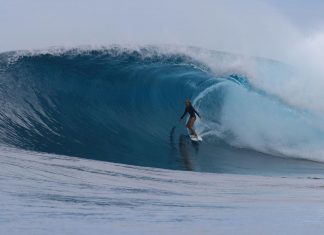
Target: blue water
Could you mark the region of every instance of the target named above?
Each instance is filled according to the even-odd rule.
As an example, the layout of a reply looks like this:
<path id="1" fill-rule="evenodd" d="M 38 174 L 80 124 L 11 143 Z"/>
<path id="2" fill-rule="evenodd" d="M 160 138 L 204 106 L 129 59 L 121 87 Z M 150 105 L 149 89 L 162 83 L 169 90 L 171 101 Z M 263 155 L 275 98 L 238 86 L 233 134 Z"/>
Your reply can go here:
<path id="1" fill-rule="evenodd" d="M 324 168 L 322 164 L 324 132 L 317 124 L 318 119 L 312 113 L 290 106 L 280 99 L 267 91 L 263 91 L 249 82 L 249 74 L 239 70 L 227 68 L 222 70 L 223 63 L 215 68 L 194 55 L 196 49 L 201 54 L 206 53 L 198 48 L 190 49 L 192 53 L 172 52 L 163 52 L 157 47 L 145 47 L 138 49 L 127 49 L 119 47 L 82 50 L 77 49 L 63 50 L 55 53 L 47 52 L 9 52 L 0 55 L 0 96 L 2 103 L 0 115 L 0 145 L 19 149 L 64 155 L 132 165 L 195 171 L 249 174 L 320 174 Z M 184 109 L 185 98 L 190 98 L 203 118 L 197 121 L 196 128 L 205 140 L 198 144 L 192 143 L 187 137 L 183 122 L 179 124 L 178 120 Z M 283 65 L 266 59 L 254 58 L 257 68 L 261 70 L 265 68 L 275 74 L 282 70 Z M 227 61 L 235 60 L 235 56 L 230 54 L 206 51 L 214 61 Z"/>
<path id="2" fill-rule="evenodd" d="M 43 51 L 17 51 L 0 54 L 0 234 L 175 234 L 233 234 L 322 234 L 323 229 L 324 139 L 324 128 L 319 114 L 302 106 L 294 106 L 283 97 L 277 96 L 275 90 L 262 88 L 262 82 L 278 87 L 282 81 L 293 78 L 294 71 L 282 63 L 260 58 L 250 58 L 196 48 L 174 48 L 158 47 L 126 48 L 117 46 L 105 48 L 50 49 Z M 184 122 L 177 122 L 184 110 L 184 102 L 189 97 L 203 118 L 197 120 L 195 127 L 205 141 L 194 144 L 188 137 Z"/>

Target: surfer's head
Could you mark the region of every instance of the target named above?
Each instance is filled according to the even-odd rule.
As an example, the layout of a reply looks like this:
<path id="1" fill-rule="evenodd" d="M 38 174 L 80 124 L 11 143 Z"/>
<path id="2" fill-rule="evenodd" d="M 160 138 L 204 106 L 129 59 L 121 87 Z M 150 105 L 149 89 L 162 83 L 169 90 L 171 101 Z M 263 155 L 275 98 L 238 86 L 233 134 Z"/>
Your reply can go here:
<path id="1" fill-rule="evenodd" d="M 191 101 L 188 99 L 186 99 L 185 103 L 187 107 L 191 105 Z"/>

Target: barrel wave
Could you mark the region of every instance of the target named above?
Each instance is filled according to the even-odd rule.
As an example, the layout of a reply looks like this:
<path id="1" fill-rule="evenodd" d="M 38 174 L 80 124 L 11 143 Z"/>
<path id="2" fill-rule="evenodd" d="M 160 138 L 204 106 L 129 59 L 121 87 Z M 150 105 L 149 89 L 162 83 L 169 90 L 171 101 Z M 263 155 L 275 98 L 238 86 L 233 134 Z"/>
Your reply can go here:
<path id="1" fill-rule="evenodd" d="M 295 158 L 306 160 L 324 161 L 324 129 L 318 117 L 310 111 L 291 106 L 268 90 L 263 90 L 250 83 L 250 73 L 236 64 L 243 58 L 223 53 L 206 51 L 195 48 L 177 51 L 163 50 L 158 47 L 145 47 L 133 49 L 116 46 L 98 49 L 75 49 L 40 52 L 13 52 L 0 54 L 0 94 L 2 105 L 0 116 L 1 145 L 20 149 L 66 155 L 134 165 L 178 169 L 220 172 L 253 171 L 265 171 L 265 165 L 271 165 L 278 170 L 283 162 L 301 160 L 286 160 Z M 197 121 L 196 128 L 205 141 L 199 145 L 191 143 L 187 136 L 183 123 L 177 123 L 183 111 L 185 98 L 190 98 L 203 118 Z M 282 65 L 269 60 L 253 58 L 254 78 L 265 79 L 258 71 L 275 73 L 282 69 Z M 305 161 L 301 164 L 305 169 Z M 296 165 L 292 164 L 292 168 L 296 169 Z"/>

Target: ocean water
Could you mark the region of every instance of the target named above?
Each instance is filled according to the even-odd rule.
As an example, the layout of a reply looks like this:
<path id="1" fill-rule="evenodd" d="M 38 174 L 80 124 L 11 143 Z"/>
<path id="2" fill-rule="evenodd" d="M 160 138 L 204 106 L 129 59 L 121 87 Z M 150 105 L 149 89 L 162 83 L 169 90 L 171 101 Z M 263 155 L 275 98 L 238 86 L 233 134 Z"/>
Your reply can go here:
<path id="1" fill-rule="evenodd" d="M 65 234 L 150 234 L 154 233 L 165 234 L 228 234 L 321 234 L 323 217 L 324 128 L 321 113 L 295 104 L 276 94 L 278 83 L 291 79 L 296 75 L 294 69 L 276 61 L 260 58 L 254 58 L 195 48 L 180 48 L 164 46 L 130 47 L 112 46 L 103 48 L 78 48 L 66 49 L 58 48 L 41 51 L 14 51 L 0 54 L 0 99 L 2 104 L 0 114 L 0 176 L 1 234 Z M 190 98 L 203 119 L 197 119 L 196 128 L 205 141 L 197 144 L 190 141 L 183 123 L 177 122 L 184 109 L 184 100 Z M 263 85 L 273 83 L 273 89 Z"/>

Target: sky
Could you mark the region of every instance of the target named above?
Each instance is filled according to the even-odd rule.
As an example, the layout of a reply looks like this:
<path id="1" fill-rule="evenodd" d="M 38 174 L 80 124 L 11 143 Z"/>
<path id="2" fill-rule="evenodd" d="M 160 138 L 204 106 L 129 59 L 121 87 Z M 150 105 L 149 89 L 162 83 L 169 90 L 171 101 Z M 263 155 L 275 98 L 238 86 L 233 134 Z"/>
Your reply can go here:
<path id="1" fill-rule="evenodd" d="M 36 49 L 56 46 L 71 47 L 83 45 L 138 44 L 173 44 L 188 45 L 237 53 L 261 56 L 277 59 L 281 57 L 282 51 L 292 44 L 296 44 L 307 37 L 318 38 L 324 28 L 324 1 L 316 0 L 303 1 L 299 0 L 247 0 L 243 1 L 231 0 L 211 0 L 191 1 L 179 0 L 175 1 L 167 0 L 60 0 L 53 1 L 48 0 L 0 0 L 0 27 L 1 31 L 0 44 L 0 52 L 21 49 Z"/>
<path id="2" fill-rule="evenodd" d="M 324 21 L 324 16 L 323 12 L 324 8 L 324 1 L 320 0 L 309 0 L 311 1 L 303 0 L 267 0 L 268 3 L 276 7 L 280 11 L 284 14 L 296 25 L 302 30 L 308 32 L 314 30 L 323 29 Z"/>

